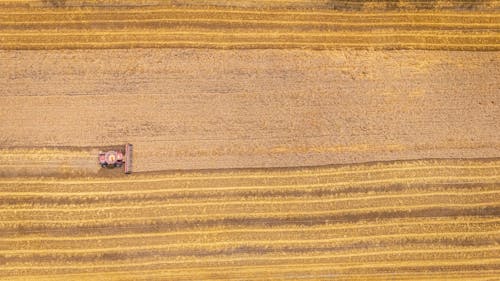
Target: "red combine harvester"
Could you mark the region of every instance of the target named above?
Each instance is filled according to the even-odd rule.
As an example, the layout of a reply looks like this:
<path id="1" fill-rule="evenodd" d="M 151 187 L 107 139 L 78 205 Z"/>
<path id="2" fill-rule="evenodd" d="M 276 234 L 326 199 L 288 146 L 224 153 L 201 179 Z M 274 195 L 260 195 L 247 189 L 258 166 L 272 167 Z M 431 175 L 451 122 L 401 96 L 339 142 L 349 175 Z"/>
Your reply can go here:
<path id="1" fill-rule="evenodd" d="M 126 144 L 124 150 L 111 150 L 104 152 L 105 151 L 100 151 L 98 156 L 101 167 L 105 168 L 109 168 L 120 167 L 124 166 L 124 172 L 129 175 L 132 171 L 132 151 L 133 147 L 132 144 Z"/>

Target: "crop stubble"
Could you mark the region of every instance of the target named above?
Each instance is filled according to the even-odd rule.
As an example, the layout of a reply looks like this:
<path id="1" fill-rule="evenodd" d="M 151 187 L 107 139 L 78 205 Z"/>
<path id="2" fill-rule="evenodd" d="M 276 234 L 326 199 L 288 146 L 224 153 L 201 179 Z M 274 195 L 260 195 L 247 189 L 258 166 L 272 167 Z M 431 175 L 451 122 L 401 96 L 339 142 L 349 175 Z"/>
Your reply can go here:
<path id="1" fill-rule="evenodd" d="M 0 146 L 93 146 L 133 142 L 137 147 L 136 171 L 172 169 L 293 166 L 398 159 L 438 157 L 494 157 L 499 155 L 498 130 L 495 118 L 499 113 L 498 86 L 498 55 L 494 52 L 372 52 L 339 50 L 324 52 L 285 50 L 233 50 L 223 51 L 188 49 L 69 51 L 53 52 L 1 51 L 2 116 Z M 219 2 L 222 6 L 216 7 L 208 0 L 203 7 L 187 1 L 173 3 L 146 1 L 117 5 L 112 1 L 4 1 L 0 21 L 0 48 L 11 49 L 174 47 L 213 48 L 276 48 L 333 49 L 348 47 L 393 49 L 498 50 L 499 17 L 493 1 L 482 1 L 468 11 L 458 9 L 468 1 L 442 3 L 427 11 L 413 9 L 400 1 L 398 9 L 378 9 L 391 3 L 358 1 L 351 4 L 329 1 L 336 8 L 323 6 L 325 1 L 309 2 L 315 9 L 303 9 L 304 1 L 279 2 L 287 9 L 253 1 Z M 362 12 L 338 11 L 339 4 L 352 6 L 363 5 Z M 446 12 L 435 7 L 442 5 L 450 7 Z M 294 2 L 294 9 L 285 4 Z"/>
<path id="2" fill-rule="evenodd" d="M 450 1 L 432 0 L 428 1 L 418 0 L 339 0 L 233 0 L 98 0 L 1 0 L 0 7 L 66 7 L 144 7 L 148 6 L 152 7 L 173 6 L 181 7 L 202 6 L 200 7 L 212 6 L 258 8 L 282 8 L 299 9 L 303 8 L 314 9 L 323 9 L 343 11 L 376 11 L 435 10 L 443 11 L 450 10 L 491 10 L 499 7 L 498 1 L 486 0 L 456 0 Z"/>
<path id="3" fill-rule="evenodd" d="M 111 9 L 102 7 L 28 8 L 4 8 L 0 16 L 0 49 L 66 49 L 105 48 L 166 48 L 279 49 L 299 48 L 304 49 L 339 49 L 343 48 L 457 50 L 477 50 L 484 51 L 499 50 L 499 38 L 500 18 L 495 9 L 484 10 L 472 12 L 458 11 L 407 11 L 385 12 L 378 11 L 346 12 L 324 9 L 293 10 L 264 8 L 186 7 L 162 5 L 137 8 L 131 7 L 115 7 Z"/>
<path id="4" fill-rule="evenodd" d="M 456 52 L 444 50 L 499 51 L 497 1 L 435 1 L 430 11 L 416 11 L 432 1 L 375 1 L 230 1 L 174 1 L 161 6 L 158 1 L 0 1 L 0 49 L 59 49 L 156 47 L 238 49 L 336 49 L 323 52 L 291 50 L 231 50 L 169 49 L 30 51 L 0 51 L 0 148 L 2 165 L 0 184 L 0 280 L 116 280 L 271 279 L 402 280 L 443 279 L 484 280 L 500 275 L 499 159 L 405 161 L 315 168 L 145 174 L 127 177 L 11 178 L 18 173 L 38 175 L 97 173 L 96 150 L 87 148 L 46 150 L 45 146 L 95 146 L 133 142 L 137 150 L 134 165 L 137 171 L 180 169 L 295 166 L 413 158 L 444 157 L 500 157 L 498 58 L 497 52 Z M 346 51 L 345 47 L 368 49 L 422 49 L 443 51 Z M 82 170 L 68 170 L 69 164 L 81 165 Z"/>
<path id="5" fill-rule="evenodd" d="M 70 150 L 62 148 L 55 149 L 53 148 L 24 148 L 4 149 L 0 148 L 0 177 L 30 176 L 34 177 L 39 176 L 73 176 L 89 174 L 97 174 L 99 167 L 96 163 L 96 159 L 97 149 L 74 149 Z"/>
<path id="6" fill-rule="evenodd" d="M 161 279 L 191 280 L 196 279 L 283 279 L 301 276 L 317 279 L 327 276 L 343 279 L 383 279 L 392 276 L 404 276 L 408 279 L 491 277 L 498 273 L 499 259 L 497 242 L 500 234 L 498 183 L 500 179 L 500 161 L 492 160 L 446 160 L 416 161 L 284 170 L 233 171 L 202 173 L 198 172 L 132 176 L 126 179 L 84 178 L 54 179 L 0 179 L 0 246 L 0 277 L 9 280 L 61 280 L 69 278 L 84 280 L 100 277 L 112 280 Z"/>

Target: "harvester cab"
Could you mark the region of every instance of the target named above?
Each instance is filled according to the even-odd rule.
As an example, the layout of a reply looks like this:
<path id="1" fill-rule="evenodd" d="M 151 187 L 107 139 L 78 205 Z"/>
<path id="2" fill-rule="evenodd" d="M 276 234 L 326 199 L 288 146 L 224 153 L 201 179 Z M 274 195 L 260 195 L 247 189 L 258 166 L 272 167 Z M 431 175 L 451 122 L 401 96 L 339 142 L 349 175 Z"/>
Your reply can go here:
<path id="1" fill-rule="evenodd" d="M 120 167 L 124 166 L 124 172 L 129 175 L 132 171 L 132 150 L 133 146 L 130 144 L 126 144 L 123 150 L 120 149 L 116 150 L 100 151 L 98 156 L 99 162 L 102 168 L 111 168 Z"/>

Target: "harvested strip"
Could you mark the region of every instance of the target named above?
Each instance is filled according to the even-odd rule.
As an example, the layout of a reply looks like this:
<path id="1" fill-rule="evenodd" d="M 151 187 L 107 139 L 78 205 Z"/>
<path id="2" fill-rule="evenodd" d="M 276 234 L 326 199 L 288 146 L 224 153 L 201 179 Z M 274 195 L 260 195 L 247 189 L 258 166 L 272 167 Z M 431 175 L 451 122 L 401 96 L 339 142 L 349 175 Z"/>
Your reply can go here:
<path id="1" fill-rule="evenodd" d="M 430 179 L 442 184 L 450 184 L 454 182 L 449 177 L 441 176 L 433 176 L 431 177 L 413 177 L 409 178 L 393 177 L 377 180 L 355 181 L 347 181 L 328 184 L 298 185 L 291 185 L 269 186 L 262 185 L 250 186 L 238 186 L 195 188 L 191 188 L 190 191 L 226 191 L 249 190 L 271 190 L 275 188 L 289 189 L 309 187 L 320 187 L 324 188 L 333 187 L 353 187 L 348 184 L 353 183 L 357 186 L 372 186 L 380 184 L 401 183 L 407 181 L 411 183 L 424 183 Z M 144 191 L 135 190 L 111 191 L 83 192 L 78 193 L 64 192 L 40 193 L 42 192 L 24 192 L 20 193 L 16 192 L 4 192 L 0 194 L 4 196 L 21 195 L 33 196 L 34 195 L 43 195 L 51 197 L 61 196 L 82 195 L 86 196 L 105 195 L 120 195 L 152 193 L 175 192 L 181 192 L 185 189 L 179 188 L 168 188 L 166 189 L 159 189 Z M 479 181 L 482 183 L 495 183 L 499 181 L 500 176 L 495 175 L 484 177 L 480 176 L 472 177 L 458 177 L 454 178 L 467 183 L 472 183 Z M 141 182 L 148 182 L 148 180 L 144 181 L 138 181 Z M 164 180 L 159 180 L 160 182 L 164 182 Z M 121 183 L 116 181 L 113 183 Z"/>
<path id="2" fill-rule="evenodd" d="M 0 149 L 0 177 L 27 176 L 52 176 L 56 175 L 63 176 L 73 176 L 93 174 L 94 176 L 98 171 L 98 166 L 96 166 L 96 156 L 97 150 L 93 149 L 58 149 L 36 148 L 29 149 L 15 148 L 10 149 Z"/>
<path id="3" fill-rule="evenodd" d="M 51 257 L 56 260 L 58 256 L 71 257 L 76 260 L 80 258 L 100 258 L 105 260 L 106 254 L 113 253 L 121 253 L 125 255 L 136 255 L 141 252 L 143 256 L 153 257 L 157 254 L 175 256 L 173 252 L 180 256 L 207 256 L 200 252 L 210 252 L 214 255 L 247 254 L 253 249 L 252 254 L 259 254 L 255 249 L 267 249 L 263 253 L 278 253 L 282 250 L 292 253 L 309 252 L 328 252 L 332 251 L 365 252 L 369 250 L 378 250 L 376 246 L 383 246 L 385 250 L 390 248 L 401 249 L 400 244 L 406 242 L 406 248 L 418 249 L 419 245 L 431 244 L 438 248 L 445 249 L 456 247 L 472 248 L 477 247 L 488 246 L 494 246 L 494 242 L 481 242 L 481 240 L 492 240 L 499 237 L 495 230 L 479 232 L 441 232 L 421 233 L 409 232 L 402 234 L 369 235 L 350 237 L 330 237 L 322 239 L 308 239 L 307 235 L 312 233 L 303 233 L 304 237 L 291 237 L 273 238 L 272 234 L 279 236 L 278 232 L 272 233 L 265 239 L 261 237 L 254 237 L 250 239 L 242 237 L 234 237 L 226 241 L 221 238 L 217 241 L 198 242 L 180 239 L 172 236 L 173 241 L 165 240 L 148 241 L 147 244 L 129 247 L 123 245 L 94 248 L 85 248 L 82 244 L 79 248 L 73 249 L 67 245 L 63 247 L 59 244 L 50 243 L 53 248 L 47 249 L 19 250 L 3 250 L 3 257 L 10 259 L 16 257 Z M 235 248 L 246 248 L 250 251 L 243 251 L 233 252 Z M 122 243 L 131 243 L 131 240 L 123 240 Z M 288 244 L 296 244 L 293 248 Z"/>
<path id="4" fill-rule="evenodd" d="M 159 8 L 151 7 L 139 9 L 111 9 L 95 8 L 54 10 L 40 9 L 6 9 L 0 16 L 0 49 L 63 49 L 86 48 L 233 48 L 270 48 L 283 49 L 294 48 L 317 49 L 360 48 L 390 49 L 465 50 L 500 50 L 498 31 L 500 27 L 500 16 L 495 13 L 423 13 L 343 13 L 326 10 L 293 11 L 281 10 L 264 10 L 217 8 L 181 8 L 177 7 Z"/>
<path id="5" fill-rule="evenodd" d="M 401 0 L 397 1 L 389 0 L 379 0 L 375 1 L 367 0 L 273 0 L 206 0 L 202 1 L 196 0 L 168 0 L 164 1 L 154 0 L 122 0 L 118 1 L 114 0 L 69 0 L 59 1 L 21 0 L 1 0 L 0 5 L 8 7 L 98 7 L 111 7 L 116 8 L 123 7 L 127 8 L 136 7 L 162 7 L 171 5 L 192 7 L 197 6 L 205 7 L 210 6 L 221 7 L 242 7 L 265 8 L 288 8 L 292 9 L 305 8 L 340 10 L 386 11 L 391 10 L 407 10 L 412 11 L 417 10 L 486 10 L 484 11 L 493 10 L 499 6 L 498 1 L 492 0 L 483 0 L 479 1 L 465 0 L 439 1 L 407 0 Z"/>
<path id="6" fill-rule="evenodd" d="M 185 241 L 192 242 L 199 241 L 200 235 L 204 235 L 203 241 L 208 243 L 222 241 L 266 240 L 289 238 L 298 239 L 306 239 L 313 235 L 319 239 L 337 238 L 341 241 L 345 241 L 347 236 L 355 231 L 358 236 L 349 236 L 351 240 L 362 239 L 363 236 L 376 236 L 380 238 L 380 233 L 391 236 L 391 235 L 413 233 L 441 233 L 458 234 L 466 228 L 472 231 L 495 231 L 499 226 L 500 221 L 496 219 L 489 220 L 478 217 L 473 217 L 461 220 L 436 219 L 423 225 L 420 219 L 408 220 L 392 219 L 373 224 L 352 224 L 322 225 L 307 227 L 292 227 L 256 228 L 234 229 L 230 228 L 214 229 L 210 228 L 190 231 L 174 231 L 154 233 L 140 233 L 109 235 L 99 235 L 75 237 L 74 236 L 44 237 L 39 236 L 15 238 L 0 238 L 0 242 L 5 251 L 14 251 L 28 247 L 33 250 L 47 248 L 49 243 L 52 249 L 76 249 L 80 248 L 89 249 L 95 245 L 95 240 L 99 240 L 102 248 L 96 252 L 102 251 L 106 248 L 114 248 L 121 250 L 120 246 L 130 244 L 141 246 L 161 245 L 167 243 L 177 243 Z"/>
<path id="7" fill-rule="evenodd" d="M 409 280 L 423 278 L 446 278 L 460 272 L 469 277 L 491 277 L 500 265 L 498 242 L 500 238 L 500 193 L 498 189 L 498 159 L 483 160 L 429 160 L 281 170 L 231 171 L 133 175 L 129 178 L 83 178 L 20 180 L 17 193 L 15 179 L 0 179 L 1 196 L 6 200 L 0 208 L 0 264 L 0 279 L 44 279 L 61 280 L 69 278 L 90 279 L 98 275 L 121 280 L 160 280 L 167 276 L 176 280 L 211 279 L 240 279 L 242 272 L 249 280 L 286 278 L 292 274 L 296 276 L 362 276 L 373 279 L 404 274 Z M 294 190 L 340 191 L 340 193 L 293 195 Z M 77 201 L 90 196 L 105 199 L 97 202 Z M 146 194 L 156 192 L 158 202 L 152 203 Z M 23 195 L 32 198 L 33 207 L 23 203 Z M 44 200 L 61 197 L 71 201 Z M 212 197 L 189 196 L 204 193 Z M 279 196 L 271 192 L 284 192 Z"/>
<path id="8" fill-rule="evenodd" d="M 399 254 L 401 258 L 410 261 L 420 258 L 425 258 L 431 251 L 412 250 L 410 251 L 399 251 L 397 252 L 387 251 L 368 253 L 325 255 L 314 254 L 309 256 L 297 256 L 293 257 L 281 256 L 264 256 L 264 258 L 258 258 L 251 260 L 248 258 L 241 258 L 225 259 L 223 256 L 216 259 L 205 259 L 201 258 L 192 266 L 203 266 L 211 263 L 218 262 L 222 266 L 232 265 L 236 267 L 238 266 L 251 264 L 253 266 L 258 266 L 268 263 L 269 267 L 288 263 L 293 264 L 301 261 L 305 266 L 311 261 L 336 263 L 340 265 L 347 262 L 351 257 L 357 257 L 362 262 L 369 264 L 376 264 L 386 259 L 394 258 Z M 177 261 L 172 261 L 159 262 L 151 261 L 145 261 L 138 263 L 118 263 L 114 264 L 89 266 L 94 269 L 105 268 L 103 271 L 127 267 L 144 266 L 161 266 L 166 269 L 174 267 L 183 268 L 179 265 L 186 267 L 190 267 L 190 263 L 181 260 Z M 461 257 L 472 259 L 477 258 L 482 255 L 484 260 L 490 259 L 494 259 L 495 255 L 494 251 L 500 249 L 499 247 L 486 250 L 482 248 L 463 250 Z M 434 250 L 435 258 L 429 260 L 436 260 L 445 259 L 457 254 L 455 250 Z M 29 267 L 25 266 L 6 267 L 5 270 L 17 270 L 30 269 L 34 271 L 46 269 L 48 266 L 38 266 L 34 265 Z M 72 265 L 70 266 L 50 266 L 56 269 L 70 270 L 81 269 L 86 265 Z"/>
<path id="9" fill-rule="evenodd" d="M 399 262 L 393 262 L 389 263 L 385 262 L 356 264 L 348 263 L 338 263 L 332 268 L 333 261 L 320 263 L 311 261 L 305 262 L 264 265 L 254 265 L 254 264 L 242 266 L 237 264 L 233 266 L 222 266 L 218 267 L 219 273 L 214 273 L 213 269 L 213 265 L 198 267 L 189 266 L 173 269 L 164 267 L 167 262 L 160 264 L 126 264 L 117 270 L 128 268 L 130 273 L 139 272 L 144 275 L 150 272 L 160 271 L 167 272 L 169 277 L 176 277 L 176 280 L 190 280 L 192 274 L 185 273 L 188 271 L 196 272 L 198 277 L 205 279 L 204 276 L 220 276 L 217 278 L 236 279 L 241 278 L 241 273 L 255 277 L 265 275 L 269 278 L 274 275 L 279 274 L 286 276 L 286 272 L 294 271 L 299 273 L 303 272 L 306 267 L 308 272 L 328 269 L 333 272 L 337 272 L 370 273 L 374 274 L 381 273 L 386 273 L 391 270 L 397 270 L 397 272 L 416 272 L 437 271 L 444 275 L 449 271 L 472 270 L 477 272 L 495 270 L 498 268 L 497 264 L 500 259 L 467 259 L 429 260 L 410 260 Z M 73 274 L 78 270 L 66 269 L 62 269 L 59 273 L 59 279 L 64 278 L 64 275 Z M 42 269 L 37 270 L 35 269 L 30 272 L 40 272 L 38 275 L 42 277 L 53 267 L 49 266 Z M 31 271 L 20 269 L 22 270 L 11 270 L 10 274 L 16 276 Z M 109 273 L 116 274 L 113 268 L 103 269 L 102 273 Z M 92 270 L 92 268 L 88 268 L 87 271 Z"/>
<path id="10" fill-rule="evenodd" d="M 89 190 L 88 184 L 106 184 L 105 189 L 110 190 L 108 184 L 115 183 L 151 183 L 165 181 L 171 181 L 170 186 L 179 184 L 184 188 L 188 182 L 190 187 L 194 186 L 201 187 L 194 183 L 198 182 L 206 186 L 213 180 L 218 183 L 225 182 L 232 182 L 236 180 L 243 180 L 246 185 L 252 180 L 258 180 L 269 184 L 273 179 L 281 183 L 285 180 L 292 179 L 296 182 L 311 179 L 316 183 L 326 177 L 333 177 L 337 180 L 346 177 L 350 179 L 360 177 L 364 179 L 367 173 L 385 173 L 392 175 L 402 172 L 418 171 L 422 175 L 442 175 L 450 170 L 454 175 L 458 173 L 463 176 L 468 170 L 475 174 L 484 172 L 490 175 L 492 171 L 500 171 L 500 161 L 493 159 L 483 159 L 480 163 L 475 160 L 460 160 L 440 159 L 442 160 L 401 161 L 386 163 L 359 164 L 353 168 L 349 166 L 329 166 L 275 170 L 261 169 L 249 172 L 244 170 L 234 171 L 201 173 L 191 172 L 157 176 L 153 177 L 139 174 L 126 177 L 129 180 L 117 179 L 90 179 L 86 178 L 79 181 L 75 179 L 69 180 L 27 179 L 23 178 L 9 179 L 0 179 L 0 184 L 6 185 L 1 188 L 8 188 L 10 184 L 16 184 L 16 192 L 20 184 L 36 185 L 37 191 L 45 185 L 51 188 L 64 184 L 64 190 L 68 190 L 68 185 L 83 185 L 85 190 Z M 39 157 L 39 153 L 45 150 L 35 149 L 30 152 L 13 153 L 8 150 L 2 150 L 4 156 Z M 75 153 L 71 152 L 66 156 L 74 158 Z M 55 156 L 49 154 L 50 158 Z M 30 189 L 35 188 L 30 185 Z"/>
<path id="11" fill-rule="evenodd" d="M 425 200 L 425 197 L 447 198 L 451 201 L 453 197 L 466 196 L 487 197 L 496 195 L 500 192 L 497 186 L 496 190 L 490 191 L 483 191 L 475 192 L 470 190 L 465 192 L 456 191 L 448 192 L 434 192 L 428 193 L 424 190 L 419 190 L 415 193 L 403 194 L 388 194 L 364 196 L 359 197 L 333 198 L 326 196 L 321 196 L 321 199 L 315 199 L 311 200 L 307 198 L 300 200 L 285 200 L 281 202 L 276 202 L 273 197 L 266 200 L 248 200 L 244 199 L 236 200 L 216 200 L 202 203 L 193 201 L 185 202 L 184 201 L 159 204 L 153 204 L 149 201 L 145 201 L 146 204 L 140 204 L 140 203 L 133 206 L 120 205 L 118 206 L 86 206 L 82 208 L 73 206 L 68 210 L 65 205 L 60 208 L 53 208 L 45 206 L 39 209 L 34 206 L 31 208 L 16 208 L 10 205 L 0 212 L 11 213 L 15 213 L 19 215 L 24 212 L 37 212 L 41 211 L 50 212 L 90 212 L 98 210 L 128 210 L 135 209 L 139 210 L 163 208 L 164 207 L 205 207 L 209 206 L 214 207 L 221 206 L 225 207 L 229 206 L 256 205 L 295 204 L 301 203 L 306 204 L 327 204 L 349 202 L 353 202 L 358 206 L 364 201 L 377 199 L 384 200 L 399 199 L 404 200 L 410 197 L 423 197 L 418 200 Z M 470 203 L 471 198 L 466 200 Z"/>
<path id="12" fill-rule="evenodd" d="M 143 218 L 144 214 L 149 214 L 153 212 L 157 216 L 162 218 L 182 212 L 187 209 L 203 212 L 215 218 L 221 213 L 243 214 L 246 212 L 255 214 L 274 210 L 280 205 L 285 205 L 292 210 L 304 210 L 304 215 L 309 212 L 327 209 L 336 209 L 340 208 L 351 211 L 349 208 L 361 209 L 361 208 L 385 206 L 393 200 L 397 200 L 394 206 L 403 205 L 408 208 L 412 207 L 411 203 L 425 204 L 431 198 L 437 202 L 442 202 L 443 206 L 447 206 L 447 202 L 480 204 L 500 195 L 500 191 L 493 192 L 481 192 L 477 193 L 471 192 L 458 194 L 448 193 L 413 194 L 372 196 L 344 200 L 324 198 L 315 200 L 306 199 L 293 201 L 285 199 L 281 202 L 267 201 L 238 201 L 201 203 L 167 204 L 156 205 L 152 204 L 127 208 L 127 206 L 118 207 L 76 208 L 69 210 L 65 208 L 16 209 L 0 210 L 1 223 L 6 223 L 10 220 L 17 220 L 22 219 L 23 221 L 40 220 L 49 217 L 65 222 L 68 215 L 84 220 L 94 219 L 95 211 L 107 211 L 108 216 L 115 220 L 122 219 L 126 222 L 128 217 L 134 217 Z M 71 218 L 72 222 L 82 222 Z"/>

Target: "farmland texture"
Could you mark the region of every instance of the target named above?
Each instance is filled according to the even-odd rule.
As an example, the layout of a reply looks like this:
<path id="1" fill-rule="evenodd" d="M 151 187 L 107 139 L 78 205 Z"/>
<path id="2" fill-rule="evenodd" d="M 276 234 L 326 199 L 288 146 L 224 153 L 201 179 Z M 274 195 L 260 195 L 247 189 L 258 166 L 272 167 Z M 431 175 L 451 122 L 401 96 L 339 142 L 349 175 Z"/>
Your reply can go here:
<path id="1" fill-rule="evenodd" d="M 414 161 L 286 170 L 250 170 L 204 173 L 184 173 L 134 176 L 124 179 L 82 178 L 60 179 L 0 179 L 0 210 L 0 278 L 4 280 L 96 280 L 209 280 L 216 279 L 253 280 L 345 279 L 384 280 L 391 278 L 405 280 L 440 279 L 473 280 L 477 277 L 488 279 L 499 275 L 500 259 L 498 244 L 500 237 L 500 160 L 448 160 Z"/>
<path id="2" fill-rule="evenodd" d="M 10 149 L 0 148 L 0 177 L 27 176 L 73 176 L 89 174 L 97 174 L 99 167 L 95 165 L 95 156 L 99 151 L 96 149 L 67 149 L 57 148 L 59 149 L 33 148 L 28 149 L 18 148 Z"/>
<path id="3" fill-rule="evenodd" d="M 500 274 L 500 1 L 231 0 L 0 0 L 0 280 L 425 280 L 496 280 Z M 97 151 L 120 147 L 125 143 L 134 144 L 134 175 L 124 175 L 120 169 L 101 169 L 97 162 Z"/>
<path id="4" fill-rule="evenodd" d="M 131 50 L 0 51 L 0 87 L 2 91 L 0 98 L 0 126 L 0 145 L 6 147 L 26 146 L 31 147 L 69 146 L 92 147 L 130 142 L 135 145 L 134 168 L 138 171 L 263 167 L 306 166 L 388 160 L 456 157 L 465 158 L 500 157 L 500 131 L 497 126 L 500 113 L 500 97 L 499 93 L 500 61 L 496 52 L 361 51 L 257 50 L 184 50 L 147 49 Z"/>
<path id="5" fill-rule="evenodd" d="M 419 2 L 408 1 L 408 6 L 402 1 L 399 6 L 392 7 L 389 1 L 361 3 L 347 4 L 316 2 L 303 6 L 307 1 L 285 1 L 281 4 L 296 2 L 292 7 L 261 4 L 256 6 L 242 3 L 228 6 L 172 5 L 148 3 L 129 5 L 124 3 L 112 6 L 92 5 L 84 1 L 37 1 L 38 5 L 29 5 L 34 1 L 6 1 L 0 15 L 0 49 L 61 49 L 104 48 L 206 48 L 239 49 L 257 48 L 262 49 L 338 49 L 343 48 L 457 50 L 500 50 L 500 18 L 497 9 L 497 1 L 482 1 L 467 7 L 467 2 L 457 2 L 448 6 L 435 4 L 437 8 L 427 11 L 417 10 Z M 340 10 L 335 8 L 347 6 Z M 445 10 L 440 12 L 441 5 Z M 185 4 L 193 3 L 180 1 Z"/>

